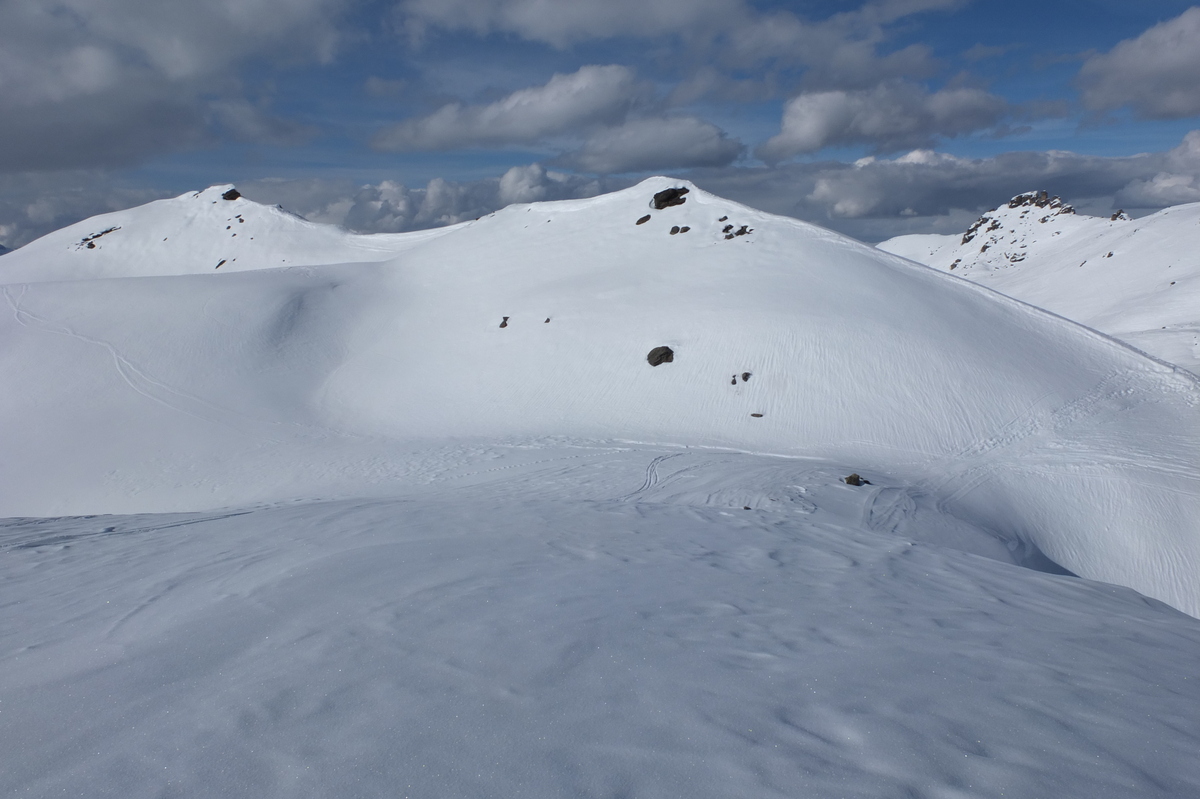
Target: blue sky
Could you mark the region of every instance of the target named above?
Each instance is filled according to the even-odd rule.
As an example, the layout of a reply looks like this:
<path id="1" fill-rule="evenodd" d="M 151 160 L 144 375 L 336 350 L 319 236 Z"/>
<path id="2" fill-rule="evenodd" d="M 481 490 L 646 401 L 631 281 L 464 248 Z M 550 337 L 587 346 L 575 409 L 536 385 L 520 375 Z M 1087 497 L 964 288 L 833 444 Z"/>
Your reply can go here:
<path id="1" fill-rule="evenodd" d="M 362 231 L 401 231 L 473 218 L 508 202 L 587 196 L 657 173 L 679 175 L 732 199 L 817 222 L 871 242 L 901 232 L 953 231 L 1018 191 L 1045 188 L 1094 213 L 1121 206 L 1139 213 L 1200 198 L 1200 114 L 1200 8 L 1186 2 L 899 0 L 769 3 L 750 0 L 611 0 L 601 3 L 542 0 L 270 0 L 201 4 L 139 0 L 27 0 L 0 6 L 0 244 L 15 246 L 84 216 L 218 183 L 236 182 L 248 196 Z"/>

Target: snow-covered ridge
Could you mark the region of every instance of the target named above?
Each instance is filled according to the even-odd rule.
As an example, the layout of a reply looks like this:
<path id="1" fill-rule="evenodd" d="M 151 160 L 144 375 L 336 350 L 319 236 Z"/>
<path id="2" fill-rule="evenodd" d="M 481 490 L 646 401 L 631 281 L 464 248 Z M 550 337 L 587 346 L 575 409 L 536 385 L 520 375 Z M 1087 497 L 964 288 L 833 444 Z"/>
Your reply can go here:
<path id="1" fill-rule="evenodd" d="M 1200 567 L 1200 432 L 1197 381 L 1077 325 L 803 222 L 761 213 L 665 177 L 589 200 L 515 206 L 435 234 L 392 237 L 392 257 L 363 257 L 365 239 L 279 215 L 270 218 L 298 236 L 327 237 L 326 264 L 228 274 L 205 262 L 201 273 L 118 280 L 70 280 L 4 286 L 9 313 L 0 320 L 0 368 L 17 391 L 0 393 L 0 513 L 19 515 L 195 510 L 301 498 L 394 494 L 410 483 L 413 443 L 456 439 L 542 441 L 548 437 L 731 449 L 820 462 L 870 478 L 874 524 L 926 534 L 923 512 L 1020 553 L 1039 550 L 1075 573 L 1126 585 L 1200 614 L 1195 574 Z M 101 253 L 142 224 L 133 208 L 124 219 L 92 220 L 66 241 L 120 226 L 71 257 Z M 172 207 L 219 214 L 230 230 L 254 224 L 248 214 L 218 198 Z M 300 245 L 262 235 L 266 266 Z M 689 188 L 679 205 L 651 208 L 656 192 Z M 715 490 L 682 493 L 703 505 L 726 495 Z M 653 367 L 646 356 L 668 346 L 674 359 Z"/>
<path id="2" fill-rule="evenodd" d="M 1134 221 L 1120 210 L 1106 218 L 1076 214 L 1071 206 L 1043 191 L 1025 193 L 983 215 L 961 235 L 906 235 L 880 243 L 879 248 L 976 282 L 1114 336 L 1156 356 L 1194 371 L 1200 371 L 1200 261 L 1194 255 L 1200 248 L 1200 204 L 1176 206 Z"/>
<path id="3" fill-rule="evenodd" d="M 329 225 L 312 223 L 279 207 L 262 205 L 242 197 L 233 185 L 226 184 L 125 210 L 96 216 L 54 232 L 10 253 L 0 265 L 0 283 L 20 283 L 118 277 L 219 273 L 343 262 L 372 262 L 390 258 L 414 242 L 443 233 L 442 229 L 408 234 L 357 235 Z"/>

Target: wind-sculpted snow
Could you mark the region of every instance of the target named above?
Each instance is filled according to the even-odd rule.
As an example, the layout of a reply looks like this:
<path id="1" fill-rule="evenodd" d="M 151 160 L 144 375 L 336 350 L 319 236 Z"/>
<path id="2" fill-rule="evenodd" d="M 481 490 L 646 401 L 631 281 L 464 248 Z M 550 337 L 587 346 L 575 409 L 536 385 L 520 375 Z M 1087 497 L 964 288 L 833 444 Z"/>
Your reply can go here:
<path id="1" fill-rule="evenodd" d="M 331 259 L 343 265 L 165 277 L 7 285 L 0 369 L 18 390 L 1 394 L 0 513 L 29 515 L 190 510 L 310 497 L 384 496 L 408 483 L 411 442 L 464 438 L 621 440 L 728 449 L 822 460 L 896 490 L 896 508 L 916 502 L 1033 558 L 1039 551 L 1075 574 L 1127 585 L 1194 614 L 1200 613 L 1200 431 L 1196 380 L 1079 326 L 807 224 L 757 212 L 692 189 L 681 205 L 653 211 L 652 195 L 679 182 L 654 179 L 629 190 L 589 200 L 513 207 L 437 235 L 405 238 L 392 260 L 351 264 L 354 247 Z M 646 354 L 660 345 L 673 350 L 673 361 L 650 367 Z"/>
<path id="2" fill-rule="evenodd" d="M 886 526 L 873 532 L 854 520 L 872 516 L 873 490 L 838 483 L 827 465 L 797 460 L 632 447 L 540 448 L 472 446 L 416 457 L 431 482 L 393 499 L 295 503 L 204 513 L 0 521 L 0 555 L 7 612 L 22 623 L 0 625 L 0 792 L 6 796 L 443 797 L 687 796 L 692 797 L 1029 797 L 1174 799 L 1199 794 L 1200 625 L 1127 589 L 1032 571 L 918 542 Z M 716 485 L 726 494 L 690 505 Z"/>

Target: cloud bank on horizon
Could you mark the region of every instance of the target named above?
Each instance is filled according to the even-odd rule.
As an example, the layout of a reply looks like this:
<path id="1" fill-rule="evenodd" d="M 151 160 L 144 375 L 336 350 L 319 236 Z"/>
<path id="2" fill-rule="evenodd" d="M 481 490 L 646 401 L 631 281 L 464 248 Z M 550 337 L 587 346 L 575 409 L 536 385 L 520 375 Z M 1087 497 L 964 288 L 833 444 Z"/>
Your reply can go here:
<path id="1" fill-rule="evenodd" d="M 217 183 L 237 182 L 249 196 L 363 232 L 409 230 L 473 218 L 508 203 L 587 196 L 663 171 L 688 177 L 714 192 L 769 210 L 815 221 L 869 241 L 909 232 L 948 232 L 1019 191 L 1044 187 L 1085 209 L 1147 211 L 1200 198 L 1200 6 L 1170 0 L 1151 5 L 1085 0 L 1047 6 L 1019 0 L 997 7 L 968 0 L 879 0 L 796 4 L 745 0 L 614 0 L 566 4 L 531 0 L 283 0 L 197 6 L 125 0 L 33 0 L 0 8 L 0 245 L 15 246 L 86 216 Z"/>

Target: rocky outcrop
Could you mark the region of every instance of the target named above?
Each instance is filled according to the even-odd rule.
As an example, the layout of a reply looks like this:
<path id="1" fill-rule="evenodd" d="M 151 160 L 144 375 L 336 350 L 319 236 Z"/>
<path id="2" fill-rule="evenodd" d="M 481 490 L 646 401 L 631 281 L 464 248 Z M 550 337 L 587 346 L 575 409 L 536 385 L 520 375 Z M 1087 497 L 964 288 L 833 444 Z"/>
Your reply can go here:
<path id="1" fill-rule="evenodd" d="M 653 196 L 652 207 L 657 210 L 662 210 L 666 208 L 683 204 L 686 200 L 685 196 L 690 190 L 685 187 L 673 187 L 658 192 Z"/>

